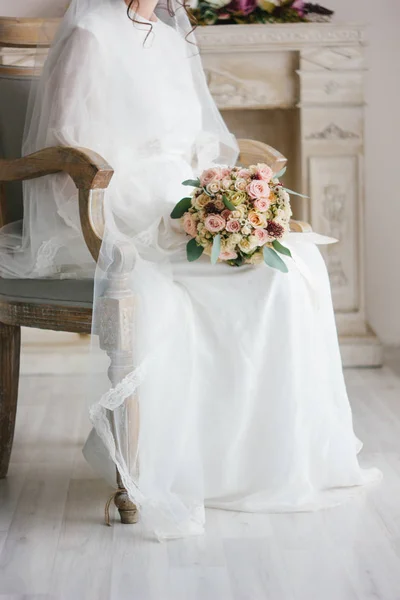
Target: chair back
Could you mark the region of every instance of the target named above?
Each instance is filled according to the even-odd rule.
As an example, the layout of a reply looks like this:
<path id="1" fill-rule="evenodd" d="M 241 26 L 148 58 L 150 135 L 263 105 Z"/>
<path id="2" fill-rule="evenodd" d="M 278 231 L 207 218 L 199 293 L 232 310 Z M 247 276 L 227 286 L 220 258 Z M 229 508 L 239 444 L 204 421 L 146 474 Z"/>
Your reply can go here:
<path id="1" fill-rule="evenodd" d="M 32 81 L 40 74 L 40 68 L 37 67 L 35 59 L 38 47 L 43 48 L 43 59 L 59 23 L 59 19 L 52 19 L 0 17 L 0 158 L 11 159 L 21 157 L 21 150 L 27 104 Z M 3 193 L 0 192 L 0 226 L 21 219 L 23 215 L 22 190 L 22 183 L 8 183 L 3 186 Z"/>

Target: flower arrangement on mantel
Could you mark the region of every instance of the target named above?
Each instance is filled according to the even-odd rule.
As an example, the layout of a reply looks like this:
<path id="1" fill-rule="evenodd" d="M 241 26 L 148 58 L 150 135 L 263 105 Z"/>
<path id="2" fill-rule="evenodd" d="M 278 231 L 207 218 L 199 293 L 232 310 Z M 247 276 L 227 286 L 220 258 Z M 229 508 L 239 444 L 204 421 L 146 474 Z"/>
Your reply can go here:
<path id="1" fill-rule="evenodd" d="M 219 24 L 280 23 L 321 22 L 330 22 L 334 12 L 317 4 L 308 3 L 303 0 L 192 0 L 192 12 L 197 24 L 201 26 Z"/>

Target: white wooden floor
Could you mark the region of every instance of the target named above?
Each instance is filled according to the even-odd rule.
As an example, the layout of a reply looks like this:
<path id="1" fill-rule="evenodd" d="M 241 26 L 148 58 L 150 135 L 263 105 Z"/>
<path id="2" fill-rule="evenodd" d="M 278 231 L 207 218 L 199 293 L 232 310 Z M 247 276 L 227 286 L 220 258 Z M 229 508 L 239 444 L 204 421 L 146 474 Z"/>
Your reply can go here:
<path id="1" fill-rule="evenodd" d="M 26 376 L 22 378 L 16 437 L 9 477 L 0 482 L 0 600 L 44 599 L 100 600 L 400 600 L 400 370 L 392 355 L 387 367 L 377 370 L 347 370 L 346 375 L 354 412 L 356 433 L 366 442 L 361 462 L 379 466 L 385 475 L 383 483 L 344 506 L 311 514 L 254 515 L 208 510 L 207 533 L 205 537 L 159 544 L 144 537 L 141 526 L 103 525 L 103 510 L 110 488 L 94 476 L 82 458 L 81 448 L 88 430 L 81 376 Z"/>

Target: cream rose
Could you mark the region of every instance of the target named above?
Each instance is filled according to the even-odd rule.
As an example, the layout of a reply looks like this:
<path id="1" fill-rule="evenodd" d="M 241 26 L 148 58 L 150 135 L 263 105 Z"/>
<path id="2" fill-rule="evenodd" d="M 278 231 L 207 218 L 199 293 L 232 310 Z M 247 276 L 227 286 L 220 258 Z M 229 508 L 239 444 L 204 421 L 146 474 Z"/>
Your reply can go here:
<path id="1" fill-rule="evenodd" d="M 265 215 L 257 213 L 258 212 L 252 211 L 248 214 L 248 220 L 251 224 L 253 227 L 257 228 L 262 227 L 266 225 L 266 220 Z"/>
<path id="2" fill-rule="evenodd" d="M 245 178 L 240 178 L 238 177 L 235 182 L 235 188 L 237 191 L 244 192 L 246 189 L 248 182 Z"/>
<path id="3" fill-rule="evenodd" d="M 247 254 L 248 254 L 254 250 L 257 246 L 258 245 L 257 240 L 254 236 L 249 236 L 248 238 L 244 238 L 240 241 L 238 245 L 241 251 Z"/>
<path id="4" fill-rule="evenodd" d="M 230 192 L 228 196 L 230 202 L 236 206 L 243 204 L 246 200 L 246 193 L 237 191 L 238 192 Z"/>
<path id="5" fill-rule="evenodd" d="M 193 198 L 192 202 L 193 206 L 199 210 L 200 210 L 210 201 L 210 197 L 206 194 L 203 193 L 198 196 Z"/>
<path id="6" fill-rule="evenodd" d="M 231 249 L 235 248 L 238 243 L 242 240 L 242 235 L 239 233 L 232 233 L 234 234 L 230 235 L 226 243 L 226 247 L 230 249 Z"/>
<path id="7" fill-rule="evenodd" d="M 220 191 L 221 187 L 220 182 L 214 180 L 205 186 L 208 193 L 211 194 L 216 194 Z"/>
<path id="8" fill-rule="evenodd" d="M 247 213 L 247 209 L 245 205 L 244 204 L 240 204 L 242 205 L 237 206 L 235 210 L 231 213 L 232 218 L 239 219 L 239 220 L 244 218 L 245 217 Z"/>
<path id="9" fill-rule="evenodd" d="M 262 252 L 258 251 L 257 251 L 246 261 L 250 264 L 255 265 L 261 264 L 263 261 L 263 256 Z"/>

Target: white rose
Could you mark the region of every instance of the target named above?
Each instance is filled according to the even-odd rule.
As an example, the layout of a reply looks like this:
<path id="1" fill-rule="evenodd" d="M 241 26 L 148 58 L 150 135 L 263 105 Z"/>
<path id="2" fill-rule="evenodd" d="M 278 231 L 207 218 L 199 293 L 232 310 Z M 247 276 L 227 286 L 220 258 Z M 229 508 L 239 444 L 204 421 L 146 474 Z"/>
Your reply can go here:
<path id="1" fill-rule="evenodd" d="M 263 261 L 263 256 L 262 252 L 258 251 L 259 252 L 255 252 L 250 258 L 246 260 L 246 262 L 253 265 L 257 265 L 262 263 Z"/>
<path id="2" fill-rule="evenodd" d="M 242 239 L 242 235 L 238 233 L 237 233 L 230 235 L 226 243 L 227 248 L 231 250 L 235 248 L 240 242 Z"/>
<path id="3" fill-rule="evenodd" d="M 249 253 L 253 251 L 258 245 L 257 237 L 256 239 L 255 236 L 251 236 L 248 238 L 243 238 L 238 245 L 240 249 L 241 250 L 245 253 Z"/>
<path id="4" fill-rule="evenodd" d="M 247 208 L 244 204 L 237 206 L 235 210 L 231 212 L 231 217 L 239 220 L 244 218 L 247 212 Z"/>

